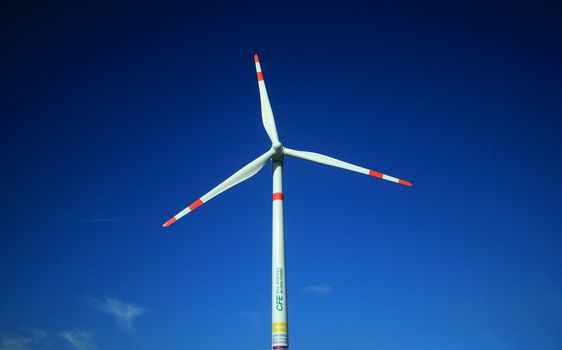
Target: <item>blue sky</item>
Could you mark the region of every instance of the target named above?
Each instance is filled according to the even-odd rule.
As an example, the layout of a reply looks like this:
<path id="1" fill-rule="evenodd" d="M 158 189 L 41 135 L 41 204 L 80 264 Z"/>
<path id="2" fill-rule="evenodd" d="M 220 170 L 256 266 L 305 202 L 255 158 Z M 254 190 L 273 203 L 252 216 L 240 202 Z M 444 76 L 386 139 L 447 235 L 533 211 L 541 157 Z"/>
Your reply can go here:
<path id="1" fill-rule="evenodd" d="M 216 198 L 164 231 L 162 223 L 271 146 L 261 124 L 253 55 L 259 52 L 281 142 L 289 147 L 318 152 L 409 180 L 415 185 L 410 188 L 303 161 L 287 158 L 284 179 L 290 338 L 291 348 L 332 350 L 555 349 L 562 348 L 562 186 L 558 178 L 561 169 L 562 65 L 560 5 L 554 2 L 462 3 L 290 3 L 149 5 L 123 2 L 116 4 L 4 5 L 2 12 L 2 92 L 0 231 L 0 350 L 61 349 L 266 349 L 270 347 L 271 171 L 267 165 L 258 175 Z"/>

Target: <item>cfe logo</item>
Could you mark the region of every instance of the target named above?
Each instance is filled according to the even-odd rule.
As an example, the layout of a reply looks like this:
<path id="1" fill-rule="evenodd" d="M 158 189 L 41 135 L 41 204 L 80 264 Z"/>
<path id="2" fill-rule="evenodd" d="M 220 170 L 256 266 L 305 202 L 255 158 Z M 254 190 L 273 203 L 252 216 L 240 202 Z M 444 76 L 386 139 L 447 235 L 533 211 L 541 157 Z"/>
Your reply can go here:
<path id="1" fill-rule="evenodd" d="M 283 268 L 276 268 L 275 271 L 275 294 L 276 292 L 275 301 L 275 309 L 278 311 L 283 311 L 284 309 L 284 283 Z"/>

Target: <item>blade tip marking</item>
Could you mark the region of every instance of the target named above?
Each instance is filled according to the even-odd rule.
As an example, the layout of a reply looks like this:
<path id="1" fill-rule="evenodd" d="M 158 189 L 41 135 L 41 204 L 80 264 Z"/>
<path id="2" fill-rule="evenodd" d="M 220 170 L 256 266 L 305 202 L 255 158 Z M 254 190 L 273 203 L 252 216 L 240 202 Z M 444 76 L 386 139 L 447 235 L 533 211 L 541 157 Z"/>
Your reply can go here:
<path id="1" fill-rule="evenodd" d="M 408 181 L 404 180 L 399 180 L 399 183 L 406 186 L 413 187 L 413 184 Z"/>
<path id="2" fill-rule="evenodd" d="M 191 210 L 189 211 L 193 211 L 203 204 L 202 200 L 200 199 L 197 200 L 188 206 L 188 208 Z"/>
<path id="3" fill-rule="evenodd" d="M 383 174 L 373 170 L 369 170 L 369 176 L 370 176 L 378 178 L 382 178 L 383 176 Z"/>
<path id="4" fill-rule="evenodd" d="M 255 54 L 254 56 L 254 60 L 257 64 L 259 62 L 259 58 L 258 54 Z"/>
<path id="5" fill-rule="evenodd" d="M 174 223 L 174 222 L 178 220 L 174 217 L 171 218 L 166 222 L 161 226 L 163 227 L 167 227 Z"/>

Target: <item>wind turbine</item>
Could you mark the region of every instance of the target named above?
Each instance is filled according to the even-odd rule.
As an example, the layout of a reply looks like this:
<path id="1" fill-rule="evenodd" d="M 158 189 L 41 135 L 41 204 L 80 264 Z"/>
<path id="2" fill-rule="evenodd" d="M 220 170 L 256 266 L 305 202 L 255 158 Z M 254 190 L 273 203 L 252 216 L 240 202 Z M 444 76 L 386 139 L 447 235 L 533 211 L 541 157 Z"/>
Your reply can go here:
<path id="1" fill-rule="evenodd" d="M 168 227 L 185 215 L 191 212 L 221 193 L 253 176 L 261 170 L 267 162 L 271 160 L 273 171 L 273 185 L 272 250 L 272 350 L 283 350 L 288 349 L 287 296 L 286 283 L 283 205 L 282 173 L 284 156 L 290 156 L 367 175 L 407 186 L 413 186 L 410 182 L 317 153 L 296 150 L 285 147 L 280 143 L 273 114 L 269 100 L 258 55 L 256 54 L 254 58 L 257 73 L 257 77 L 260 96 L 262 120 L 266 132 L 272 143 L 271 148 L 262 155 L 239 170 L 227 179 L 164 223 L 162 227 Z"/>

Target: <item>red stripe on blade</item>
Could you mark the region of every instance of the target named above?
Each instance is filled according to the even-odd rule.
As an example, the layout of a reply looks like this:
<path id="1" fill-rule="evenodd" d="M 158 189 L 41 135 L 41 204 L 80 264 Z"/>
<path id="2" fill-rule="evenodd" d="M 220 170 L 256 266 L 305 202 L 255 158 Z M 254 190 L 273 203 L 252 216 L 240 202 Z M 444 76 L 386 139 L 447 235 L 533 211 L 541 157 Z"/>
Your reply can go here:
<path id="1" fill-rule="evenodd" d="M 369 175 L 374 177 L 381 178 L 383 177 L 383 174 L 375 171 L 373 170 L 369 170 Z"/>
<path id="2" fill-rule="evenodd" d="M 272 201 L 279 200 L 284 200 L 284 198 L 283 193 L 279 192 L 275 192 L 277 193 L 273 193 L 272 199 L 274 200 Z"/>
<path id="3" fill-rule="evenodd" d="M 167 222 L 163 224 L 163 227 L 167 227 L 174 223 L 177 220 L 175 219 L 177 218 L 174 217 L 170 218 Z"/>
<path id="4" fill-rule="evenodd" d="M 262 81 L 264 80 L 263 73 L 261 72 L 257 72 L 257 77 L 258 81 Z"/>
<path id="5" fill-rule="evenodd" d="M 399 183 L 403 185 L 410 186 L 410 187 L 413 186 L 410 182 L 403 180 L 399 180 Z"/>
<path id="6" fill-rule="evenodd" d="M 190 211 L 196 210 L 195 209 L 197 208 L 204 203 L 200 200 L 202 199 L 199 199 L 197 200 L 187 207 L 191 210 Z"/>
<path id="7" fill-rule="evenodd" d="M 259 62 L 259 58 L 257 54 L 254 55 L 254 60 L 256 63 Z"/>

